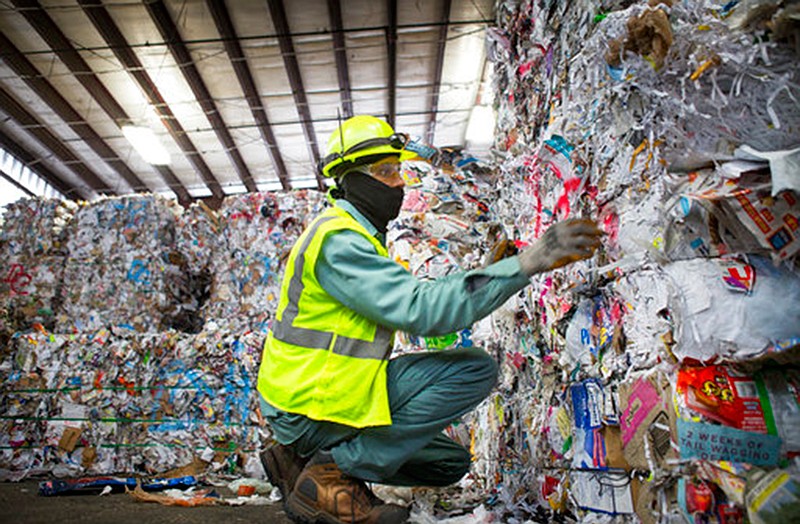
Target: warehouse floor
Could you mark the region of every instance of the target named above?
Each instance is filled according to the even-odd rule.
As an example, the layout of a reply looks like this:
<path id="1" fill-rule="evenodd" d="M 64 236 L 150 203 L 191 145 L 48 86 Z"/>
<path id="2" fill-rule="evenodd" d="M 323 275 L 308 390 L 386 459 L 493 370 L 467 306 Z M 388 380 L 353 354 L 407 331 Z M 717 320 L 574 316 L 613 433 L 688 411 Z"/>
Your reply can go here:
<path id="1" fill-rule="evenodd" d="M 112 494 L 104 496 L 90 495 L 81 495 L 54 497 L 38 496 L 38 481 L 31 480 L 16 483 L 0 481 L 0 524 L 135 524 L 152 523 L 175 524 L 217 524 L 221 522 L 227 524 L 246 523 L 291 524 L 279 502 L 264 506 L 218 506 L 185 508 L 137 501 L 127 494 Z M 217 491 L 225 498 L 230 498 L 232 494 L 223 489 Z"/>

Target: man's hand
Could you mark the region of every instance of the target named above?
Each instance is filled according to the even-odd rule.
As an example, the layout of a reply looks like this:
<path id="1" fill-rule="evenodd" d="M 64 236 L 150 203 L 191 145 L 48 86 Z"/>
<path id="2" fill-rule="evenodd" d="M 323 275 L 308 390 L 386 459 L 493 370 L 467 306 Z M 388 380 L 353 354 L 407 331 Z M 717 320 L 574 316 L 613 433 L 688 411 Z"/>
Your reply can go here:
<path id="1" fill-rule="evenodd" d="M 529 276 L 561 267 L 576 261 L 590 258 L 601 243 L 601 238 L 605 233 L 599 229 L 594 221 L 586 219 L 570 219 L 553 224 L 536 243 L 523 251 L 518 255 L 523 272 Z"/>
<path id="2" fill-rule="evenodd" d="M 492 248 L 489 254 L 489 264 L 495 263 L 511 256 L 518 254 L 518 250 L 513 241 L 506 238 L 498 240 Z"/>

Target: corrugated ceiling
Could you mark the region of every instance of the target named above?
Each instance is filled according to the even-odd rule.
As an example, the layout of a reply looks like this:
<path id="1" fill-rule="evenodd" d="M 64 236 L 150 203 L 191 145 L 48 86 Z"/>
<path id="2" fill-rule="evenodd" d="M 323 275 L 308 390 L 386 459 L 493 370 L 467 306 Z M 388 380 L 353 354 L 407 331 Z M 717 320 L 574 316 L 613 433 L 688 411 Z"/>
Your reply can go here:
<path id="1" fill-rule="evenodd" d="M 255 190 L 325 187 L 314 168 L 337 121 L 337 115 L 372 114 L 386 118 L 398 129 L 438 145 L 463 145 L 469 110 L 474 106 L 485 67 L 484 32 L 493 19 L 492 0 L 371 1 L 367 0 L 186 0 L 182 1 L 4 0 L 0 6 L 0 145 L 70 198 L 91 199 L 99 195 L 150 191 L 174 196 L 186 203 L 197 198 L 220 199 L 226 195 Z M 150 166 L 132 147 L 119 129 L 126 122 L 151 128 L 167 148 L 171 161 L 168 166 Z"/>

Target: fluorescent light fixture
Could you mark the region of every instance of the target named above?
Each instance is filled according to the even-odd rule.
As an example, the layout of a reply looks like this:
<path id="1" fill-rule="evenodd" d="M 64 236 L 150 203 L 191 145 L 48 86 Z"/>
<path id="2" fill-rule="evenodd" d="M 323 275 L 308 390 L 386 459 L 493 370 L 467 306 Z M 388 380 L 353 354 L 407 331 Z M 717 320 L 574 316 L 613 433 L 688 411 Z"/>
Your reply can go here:
<path id="1" fill-rule="evenodd" d="M 143 158 L 148 163 L 154 165 L 170 165 L 170 158 L 169 154 L 150 128 L 138 126 L 125 125 L 121 128 L 124 135 L 135 149 Z"/>
<path id="2" fill-rule="evenodd" d="M 272 181 L 268 182 L 257 182 L 257 189 L 260 191 L 278 191 L 282 190 L 282 185 L 280 181 Z"/>
<path id="3" fill-rule="evenodd" d="M 213 194 L 207 186 L 203 185 L 201 186 L 190 186 L 186 188 L 191 197 L 196 198 L 203 198 L 212 196 Z"/>
<path id="4" fill-rule="evenodd" d="M 247 187 L 243 184 L 229 184 L 224 186 L 223 190 L 226 195 L 231 195 L 247 193 L 248 191 Z"/>
<path id="5" fill-rule="evenodd" d="M 471 110 L 466 132 L 465 139 L 468 143 L 478 145 L 488 145 L 493 142 L 495 126 L 495 118 L 493 110 L 490 106 L 482 105 L 476 105 Z"/>

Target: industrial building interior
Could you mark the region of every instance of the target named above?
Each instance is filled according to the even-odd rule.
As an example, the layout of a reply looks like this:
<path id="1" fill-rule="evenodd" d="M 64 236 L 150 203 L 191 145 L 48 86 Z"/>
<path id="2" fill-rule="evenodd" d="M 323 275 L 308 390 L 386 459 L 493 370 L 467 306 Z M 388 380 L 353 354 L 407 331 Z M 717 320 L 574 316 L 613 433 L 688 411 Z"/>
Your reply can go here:
<path id="1" fill-rule="evenodd" d="M 784 524 L 800 521 L 800 2 L 795 0 L 380 0 L 1 0 L 0 10 L 0 325 L 0 521 L 32 523 L 247 522 L 474 524 L 505 523 Z M 394 437 L 407 421 L 387 399 L 401 390 L 392 373 L 407 362 L 449 362 L 453 383 L 433 380 L 420 412 L 440 423 L 425 441 L 416 433 Z M 315 411 L 303 405 L 307 389 L 333 396 L 333 412 L 376 384 L 362 419 Z M 346 427 L 347 437 L 304 454 L 311 430 L 287 432 L 286 419 Z M 346 452 L 373 435 L 394 436 L 363 453 L 386 467 L 380 473 L 359 474 Z M 347 129 L 368 120 L 382 130 L 345 147 Z M 340 383 L 315 368 L 324 353 Z M 352 169 L 325 171 L 349 157 Z M 333 471 L 324 485 L 314 474 Z"/>

